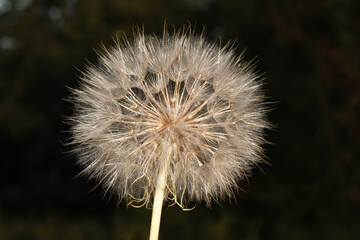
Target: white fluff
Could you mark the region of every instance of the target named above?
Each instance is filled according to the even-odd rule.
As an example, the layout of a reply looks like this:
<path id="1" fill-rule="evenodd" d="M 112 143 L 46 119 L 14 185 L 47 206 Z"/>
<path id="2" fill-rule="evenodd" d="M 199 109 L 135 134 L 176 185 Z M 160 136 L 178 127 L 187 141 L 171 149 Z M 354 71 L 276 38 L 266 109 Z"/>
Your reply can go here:
<path id="1" fill-rule="evenodd" d="M 235 57 L 233 51 L 227 47 L 221 48 L 204 40 L 203 36 L 195 36 L 191 33 L 169 35 L 166 31 L 162 37 L 146 36 L 140 33 L 136 35 L 133 42 L 120 43 L 100 55 L 100 61 L 97 66 L 91 65 L 83 75 L 81 85 L 78 90 L 74 90 L 71 99 L 75 105 L 75 112 L 71 119 L 72 123 L 73 143 L 84 172 L 91 178 L 97 178 L 105 188 L 118 194 L 120 200 L 124 199 L 129 203 L 151 204 L 161 163 L 162 141 L 169 140 L 176 149 L 168 165 L 166 196 L 182 207 L 189 201 L 204 201 L 208 204 L 227 195 L 232 196 L 240 180 L 249 175 L 251 168 L 262 160 L 263 129 L 269 126 L 265 118 L 264 98 L 260 83 L 250 67 L 239 58 Z"/>

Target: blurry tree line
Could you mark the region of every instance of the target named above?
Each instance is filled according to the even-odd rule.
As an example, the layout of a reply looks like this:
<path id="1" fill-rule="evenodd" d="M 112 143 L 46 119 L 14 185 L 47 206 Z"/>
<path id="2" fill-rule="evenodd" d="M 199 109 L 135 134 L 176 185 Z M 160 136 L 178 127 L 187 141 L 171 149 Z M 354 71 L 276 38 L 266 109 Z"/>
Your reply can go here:
<path id="1" fill-rule="evenodd" d="M 63 123 L 64 116 L 70 116 L 73 107 L 63 99 L 70 93 L 65 86 L 75 87 L 87 60 L 93 63 L 97 62 L 96 50 L 102 44 L 110 47 L 116 37 L 125 35 L 131 40 L 134 27 L 144 26 L 145 32 L 161 34 L 165 20 L 170 29 L 194 24 L 198 33 L 202 32 L 204 26 L 207 39 L 223 44 L 229 40 L 235 40 L 239 54 L 246 48 L 245 59 L 256 57 L 258 72 L 264 74 L 266 94 L 273 103 L 269 118 L 277 128 L 267 132 L 267 139 L 274 144 L 265 146 L 271 165 L 263 165 L 254 171 L 253 177 L 242 185 L 244 192 L 234 201 L 226 201 L 220 206 L 216 202 L 210 210 L 200 204 L 192 212 L 183 212 L 175 206 L 164 210 L 161 231 L 161 239 L 360 239 L 360 27 L 360 2 L 355 0 L 318 0 L 314 1 L 256 0 L 252 1 L 238 0 L 119 0 L 0 0 L 0 134 L 1 138 L 0 185 L 0 239 L 147 239 L 151 211 L 144 209 L 127 209 L 123 203 L 117 207 L 116 199 L 107 195 L 103 198 L 103 191 L 94 182 L 75 177 L 80 171 L 70 150 L 64 143 L 69 142 L 68 126 Z"/>

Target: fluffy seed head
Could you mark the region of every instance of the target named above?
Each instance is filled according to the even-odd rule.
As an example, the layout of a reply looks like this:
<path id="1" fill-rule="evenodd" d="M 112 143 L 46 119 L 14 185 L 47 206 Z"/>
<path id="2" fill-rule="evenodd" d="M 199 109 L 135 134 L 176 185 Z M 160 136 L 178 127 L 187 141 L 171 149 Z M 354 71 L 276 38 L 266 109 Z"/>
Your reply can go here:
<path id="1" fill-rule="evenodd" d="M 168 174 L 166 180 L 166 196 L 182 207 L 189 201 L 205 201 L 208 205 L 213 200 L 218 200 L 226 195 L 231 196 L 239 181 L 250 174 L 251 168 L 262 159 L 263 129 L 267 127 L 261 85 L 250 67 L 240 57 L 236 58 L 232 50 L 227 47 L 221 48 L 204 40 L 203 36 L 196 36 L 191 33 L 169 35 L 165 30 L 163 37 L 148 36 L 138 33 L 132 42 L 125 41 L 102 53 L 97 66 L 90 65 L 83 75 L 81 85 L 78 90 L 74 90 L 71 99 L 75 105 L 75 111 L 72 117 L 72 142 L 78 155 L 79 161 L 88 176 L 99 180 L 107 190 L 111 190 L 130 203 L 137 201 L 147 204 L 151 202 L 157 181 L 160 165 L 166 164 Z M 174 150 L 169 161 L 163 163 L 160 157 L 164 140 L 170 142 Z"/>

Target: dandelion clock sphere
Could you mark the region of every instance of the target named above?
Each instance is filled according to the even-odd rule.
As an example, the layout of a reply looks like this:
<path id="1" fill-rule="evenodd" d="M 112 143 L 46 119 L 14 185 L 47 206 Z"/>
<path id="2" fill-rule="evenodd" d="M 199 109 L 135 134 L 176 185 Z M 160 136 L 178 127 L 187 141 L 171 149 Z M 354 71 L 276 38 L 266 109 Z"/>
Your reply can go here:
<path id="1" fill-rule="evenodd" d="M 269 125 L 265 117 L 264 98 L 260 83 L 250 67 L 238 57 L 227 47 L 222 48 L 205 40 L 203 35 L 195 36 L 191 30 L 171 35 L 165 30 L 162 37 L 148 36 L 138 32 L 132 42 L 124 41 L 100 54 L 99 64 L 89 66 L 83 75 L 80 88 L 74 90 L 70 100 L 75 104 L 74 114 L 71 118 L 72 124 L 73 143 L 81 166 L 89 177 L 98 179 L 107 190 L 111 190 L 128 203 L 153 206 L 153 225 L 160 221 L 161 205 L 166 198 L 184 208 L 189 201 L 203 201 L 209 204 L 213 200 L 218 200 L 226 196 L 231 196 L 239 181 L 250 174 L 251 169 L 262 159 L 263 130 Z M 150 239 L 157 239 L 158 227 L 152 227 Z"/>

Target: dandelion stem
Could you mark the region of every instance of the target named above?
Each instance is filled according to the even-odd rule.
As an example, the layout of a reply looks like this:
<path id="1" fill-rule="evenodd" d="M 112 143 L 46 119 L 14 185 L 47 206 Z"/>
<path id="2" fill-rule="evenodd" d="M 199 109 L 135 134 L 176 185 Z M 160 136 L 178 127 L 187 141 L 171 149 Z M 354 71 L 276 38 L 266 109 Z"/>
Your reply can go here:
<path id="1" fill-rule="evenodd" d="M 172 155 L 172 147 L 169 141 L 165 140 L 160 148 L 162 152 L 159 159 L 160 163 L 160 167 L 155 193 L 153 207 L 151 225 L 150 232 L 150 236 L 149 240 L 158 240 L 160 226 L 161 214 L 165 191 L 168 166 L 170 159 Z"/>

